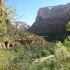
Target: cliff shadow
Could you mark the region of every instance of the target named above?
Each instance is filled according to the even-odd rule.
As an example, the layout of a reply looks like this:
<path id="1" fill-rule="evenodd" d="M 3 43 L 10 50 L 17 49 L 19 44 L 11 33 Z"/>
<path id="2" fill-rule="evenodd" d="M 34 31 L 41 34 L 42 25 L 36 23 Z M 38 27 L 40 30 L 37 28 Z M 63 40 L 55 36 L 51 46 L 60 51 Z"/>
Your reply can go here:
<path id="1" fill-rule="evenodd" d="M 65 40 L 69 34 L 70 36 L 70 32 L 64 31 L 60 33 L 47 34 L 42 34 L 38 36 L 42 36 L 46 41 L 50 42 L 54 42 L 59 41 L 64 42 L 64 38 Z"/>

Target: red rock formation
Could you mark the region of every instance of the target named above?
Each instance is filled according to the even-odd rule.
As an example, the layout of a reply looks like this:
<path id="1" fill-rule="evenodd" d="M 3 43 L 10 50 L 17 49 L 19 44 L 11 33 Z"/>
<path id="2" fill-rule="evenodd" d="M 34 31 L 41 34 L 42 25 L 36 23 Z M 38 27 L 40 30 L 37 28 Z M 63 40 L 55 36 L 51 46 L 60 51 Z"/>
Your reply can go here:
<path id="1" fill-rule="evenodd" d="M 19 39 L 15 41 L 18 42 L 21 44 L 26 44 L 30 45 L 32 42 L 32 40 L 24 39 L 26 40 Z"/>

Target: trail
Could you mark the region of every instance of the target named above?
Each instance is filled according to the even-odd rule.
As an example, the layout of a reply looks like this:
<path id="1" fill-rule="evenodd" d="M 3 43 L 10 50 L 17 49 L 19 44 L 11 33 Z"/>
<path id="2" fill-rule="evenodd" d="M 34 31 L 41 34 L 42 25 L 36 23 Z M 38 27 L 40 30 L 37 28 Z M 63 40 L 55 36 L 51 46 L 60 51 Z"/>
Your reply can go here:
<path id="1" fill-rule="evenodd" d="M 54 57 L 54 55 L 49 55 L 51 56 L 44 57 L 38 58 L 40 59 L 35 59 L 33 62 L 33 64 L 38 62 L 42 62 L 47 59 Z"/>

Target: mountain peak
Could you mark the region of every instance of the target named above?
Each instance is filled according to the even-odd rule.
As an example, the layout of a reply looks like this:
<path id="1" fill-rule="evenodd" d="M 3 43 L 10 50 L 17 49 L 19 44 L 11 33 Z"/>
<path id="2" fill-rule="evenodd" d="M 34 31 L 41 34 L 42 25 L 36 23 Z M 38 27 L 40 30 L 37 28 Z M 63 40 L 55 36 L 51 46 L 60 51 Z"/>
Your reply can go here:
<path id="1" fill-rule="evenodd" d="M 16 27 L 20 29 L 25 31 L 29 28 L 31 27 L 25 22 L 19 21 L 14 21 L 10 23 L 16 26 Z"/>

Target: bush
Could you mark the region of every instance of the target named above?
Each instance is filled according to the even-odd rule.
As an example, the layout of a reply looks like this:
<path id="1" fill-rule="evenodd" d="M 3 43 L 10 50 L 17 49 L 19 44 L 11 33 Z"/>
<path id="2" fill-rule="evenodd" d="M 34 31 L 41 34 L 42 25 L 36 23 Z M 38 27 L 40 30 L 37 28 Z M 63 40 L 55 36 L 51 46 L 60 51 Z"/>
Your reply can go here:
<path id="1" fill-rule="evenodd" d="M 42 50 L 41 53 L 42 56 L 46 56 L 50 55 L 50 52 L 47 50 Z"/>
<path id="2" fill-rule="evenodd" d="M 42 56 L 40 52 L 38 55 L 37 53 L 37 58 L 40 58 Z"/>
<path id="3" fill-rule="evenodd" d="M 54 54 L 55 52 L 56 51 L 52 48 L 49 49 L 49 50 L 51 54 Z"/>
<path id="4" fill-rule="evenodd" d="M 37 58 L 37 54 L 35 53 L 33 54 L 32 55 L 32 59 L 36 59 Z"/>

